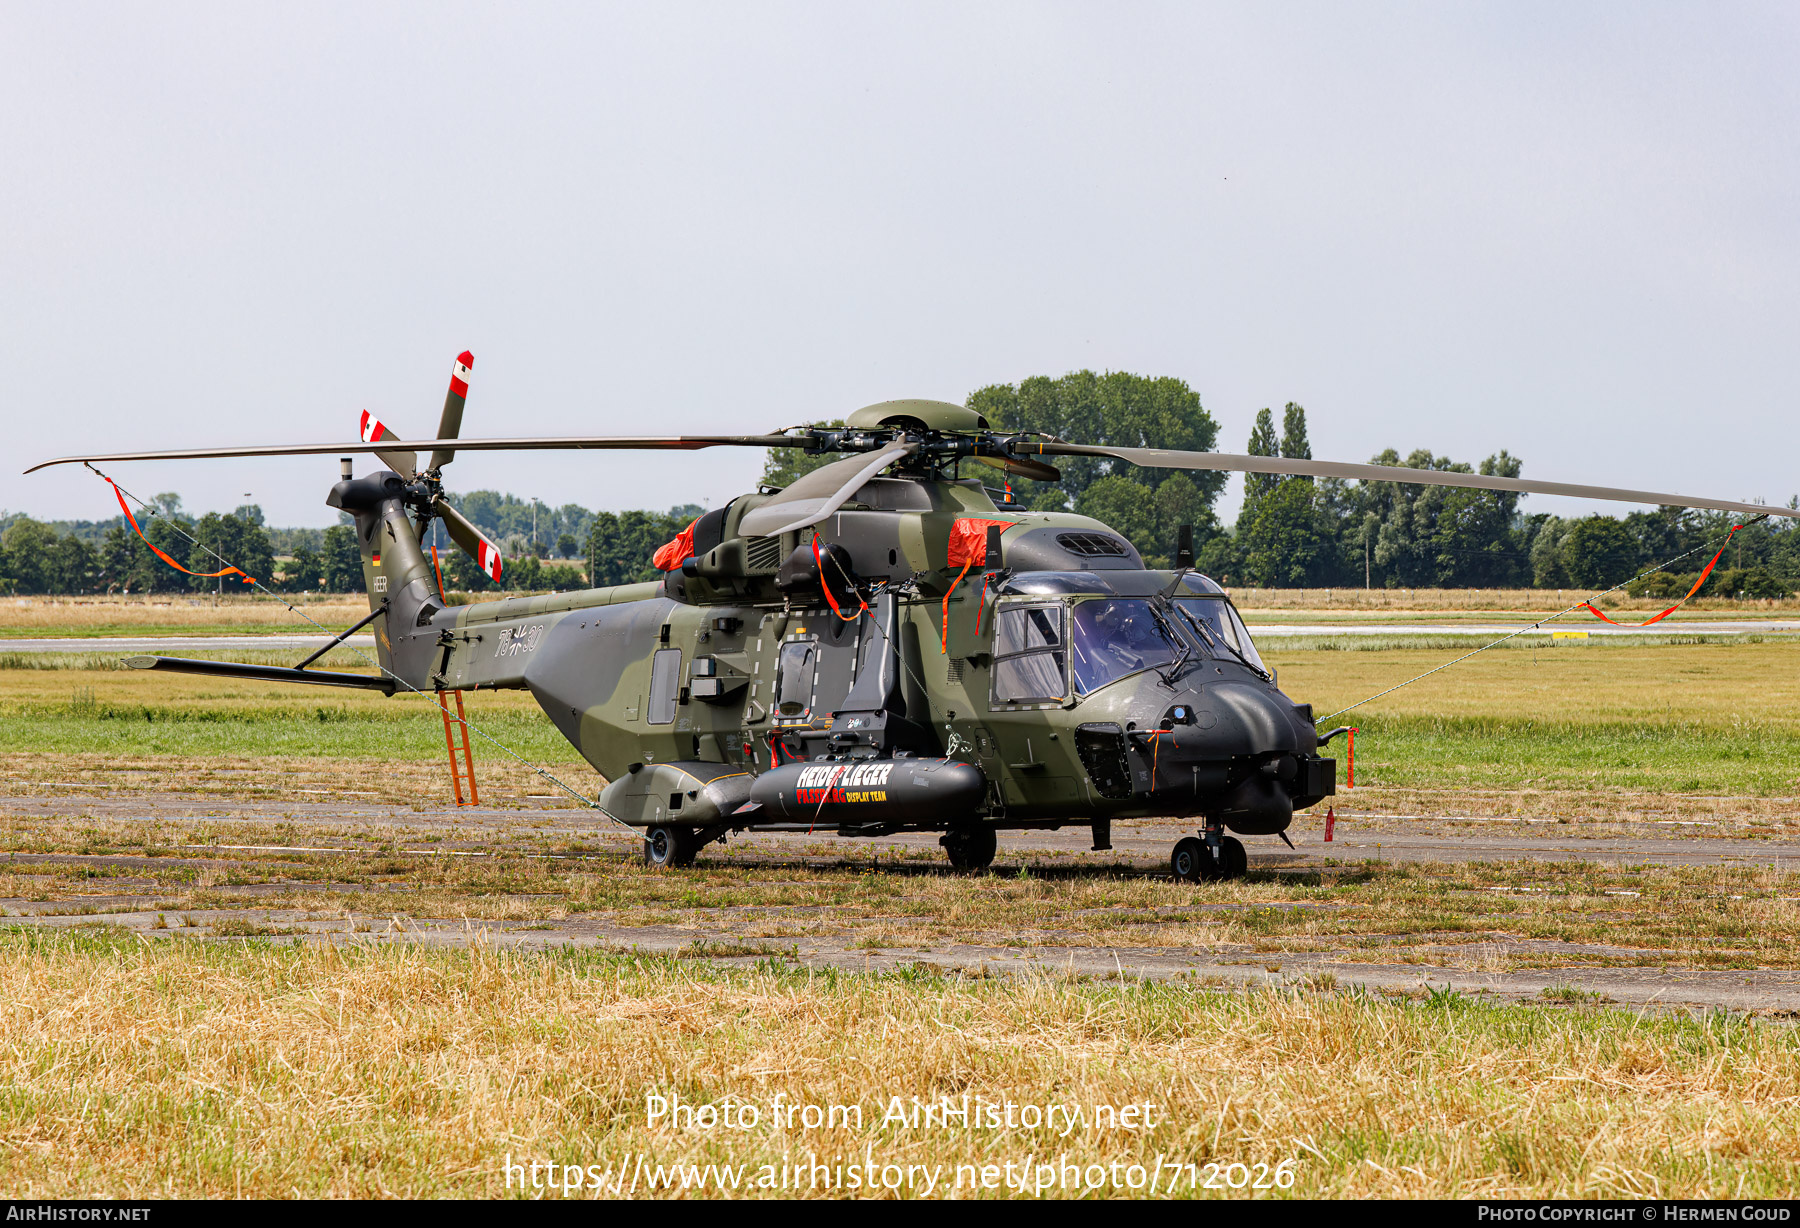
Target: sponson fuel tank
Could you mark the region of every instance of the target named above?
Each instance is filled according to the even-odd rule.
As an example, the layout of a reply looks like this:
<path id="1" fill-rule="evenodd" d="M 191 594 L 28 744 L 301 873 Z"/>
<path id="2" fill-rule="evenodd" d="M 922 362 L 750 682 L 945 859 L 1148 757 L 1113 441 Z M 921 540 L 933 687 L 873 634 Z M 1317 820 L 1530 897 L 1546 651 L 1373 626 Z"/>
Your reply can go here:
<path id="1" fill-rule="evenodd" d="M 864 827 L 895 823 L 945 825 L 972 815 L 985 797 L 986 780 L 979 768 L 955 760 L 903 758 L 795 763 L 763 773 L 752 784 L 750 801 L 759 822 L 772 820 L 817 821 L 823 826 Z"/>

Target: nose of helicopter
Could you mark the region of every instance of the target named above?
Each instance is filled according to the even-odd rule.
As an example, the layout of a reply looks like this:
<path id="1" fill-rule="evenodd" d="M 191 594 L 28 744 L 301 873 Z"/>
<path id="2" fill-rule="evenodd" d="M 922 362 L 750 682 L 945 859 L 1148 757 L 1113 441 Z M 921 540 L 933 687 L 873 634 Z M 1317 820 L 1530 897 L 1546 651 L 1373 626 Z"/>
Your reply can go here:
<path id="1" fill-rule="evenodd" d="M 1297 706 L 1270 685 L 1240 681 L 1223 681 L 1192 688 L 1165 709 L 1152 724 L 1187 734 L 1174 740 L 1209 758 L 1313 752 L 1318 741 L 1307 710 Z"/>
<path id="2" fill-rule="evenodd" d="M 1171 688 L 1153 675 L 1110 705 L 1122 721 L 1083 723 L 1078 740 L 1097 790 L 1141 809 L 1207 815 L 1242 833 L 1274 833 L 1288 826 L 1296 809 L 1311 805 L 1334 790 L 1335 763 L 1320 758 L 1310 708 L 1295 703 L 1261 679 L 1222 677 Z M 1113 744 L 1124 754 L 1115 760 L 1103 752 Z"/>

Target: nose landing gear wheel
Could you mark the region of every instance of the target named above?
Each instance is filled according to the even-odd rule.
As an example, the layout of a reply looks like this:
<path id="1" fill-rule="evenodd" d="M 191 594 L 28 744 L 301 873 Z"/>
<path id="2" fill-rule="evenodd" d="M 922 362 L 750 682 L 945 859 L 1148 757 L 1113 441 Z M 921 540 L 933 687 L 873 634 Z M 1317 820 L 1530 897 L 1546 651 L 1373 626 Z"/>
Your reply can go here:
<path id="1" fill-rule="evenodd" d="M 997 851 L 997 837 L 992 827 L 984 823 L 951 828 L 940 840 L 954 869 L 966 871 L 987 869 L 991 864 Z"/>
<path id="2" fill-rule="evenodd" d="M 649 828 L 644 839 L 643 856 L 645 865 L 655 868 L 679 868 L 691 865 L 697 855 L 699 843 L 691 829 L 667 825 L 659 825 Z"/>
<path id="3" fill-rule="evenodd" d="M 1171 870 L 1175 880 L 1191 882 L 1229 880 L 1243 877 L 1247 869 L 1247 856 L 1242 843 L 1233 837 L 1223 836 L 1219 843 L 1219 855 L 1216 859 L 1206 841 L 1190 835 L 1177 842 L 1171 854 Z"/>
<path id="4" fill-rule="evenodd" d="M 1197 882 L 1210 880 L 1219 877 L 1211 852 L 1203 841 L 1190 835 L 1177 842 L 1171 856 L 1171 870 L 1177 881 Z"/>

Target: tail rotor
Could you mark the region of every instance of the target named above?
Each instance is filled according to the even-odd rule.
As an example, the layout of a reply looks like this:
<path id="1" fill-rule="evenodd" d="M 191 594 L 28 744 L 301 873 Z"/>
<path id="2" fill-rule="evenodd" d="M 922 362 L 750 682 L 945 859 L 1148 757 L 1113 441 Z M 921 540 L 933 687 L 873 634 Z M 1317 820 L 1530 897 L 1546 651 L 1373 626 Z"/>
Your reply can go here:
<path id="1" fill-rule="evenodd" d="M 427 469 L 418 471 L 418 452 L 401 449 L 377 451 L 376 456 L 418 490 L 411 504 L 420 516 L 420 533 L 432 518 L 442 520 L 451 539 L 497 584 L 505 567 L 501 550 L 443 496 L 440 469 L 454 459 L 455 449 L 440 448 L 432 452 Z M 474 356 L 466 350 L 455 359 L 436 439 L 447 440 L 459 438 Z M 360 424 L 361 438 L 367 443 L 401 442 L 385 424 L 364 409 Z"/>

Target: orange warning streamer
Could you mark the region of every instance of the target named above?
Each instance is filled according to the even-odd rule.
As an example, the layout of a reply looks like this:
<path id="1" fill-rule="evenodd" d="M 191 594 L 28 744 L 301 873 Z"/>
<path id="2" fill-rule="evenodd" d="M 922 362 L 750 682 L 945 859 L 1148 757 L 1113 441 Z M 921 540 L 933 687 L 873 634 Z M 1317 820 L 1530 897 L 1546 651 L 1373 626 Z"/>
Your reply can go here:
<path id="1" fill-rule="evenodd" d="M 1598 617 L 1612 625 L 1623 626 L 1647 626 L 1660 621 L 1678 610 L 1687 600 L 1691 599 L 1706 580 L 1728 546 L 1733 535 L 1745 526 L 1734 525 L 1721 546 L 1690 589 L 1676 604 L 1642 623 L 1634 624 L 1618 623 L 1589 602 L 1581 603 Z"/>
<path id="2" fill-rule="evenodd" d="M 220 571 L 209 573 L 197 573 L 184 566 L 154 544 L 146 537 L 127 504 L 122 492 L 114 481 L 103 474 L 98 474 L 112 486 L 123 513 L 133 528 L 149 548 L 166 563 L 177 570 L 199 578 L 216 578 L 234 574 L 244 577 L 242 583 L 255 584 L 255 579 L 237 567 L 228 565 Z"/>

